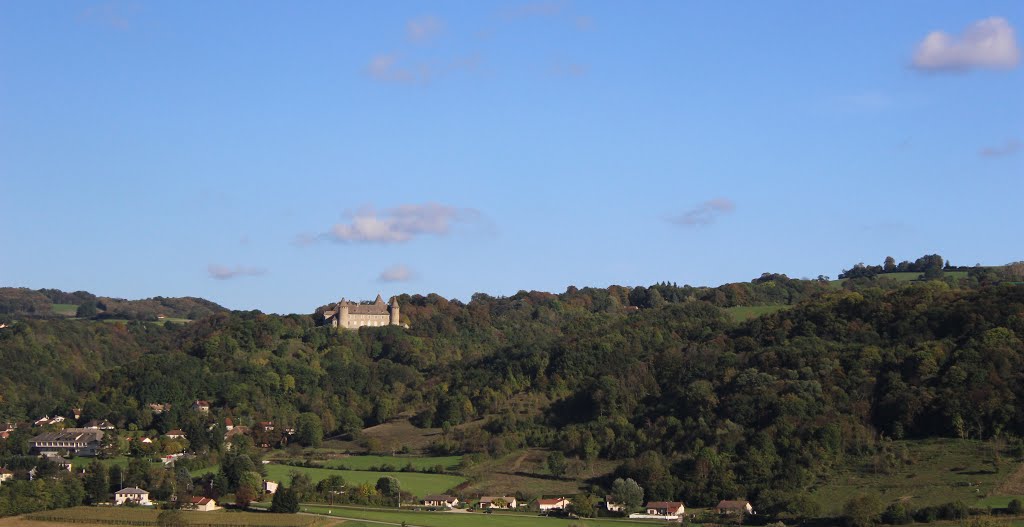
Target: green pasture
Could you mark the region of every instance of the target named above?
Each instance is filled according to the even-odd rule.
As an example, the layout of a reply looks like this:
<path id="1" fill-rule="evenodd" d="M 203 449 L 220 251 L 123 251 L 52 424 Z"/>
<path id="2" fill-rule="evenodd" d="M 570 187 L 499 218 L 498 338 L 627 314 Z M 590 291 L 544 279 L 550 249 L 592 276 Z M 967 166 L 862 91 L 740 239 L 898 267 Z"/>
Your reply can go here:
<path id="1" fill-rule="evenodd" d="M 277 464 L 269 464 L 265 466 L 267 473 L 266 479 L 287 484 L 290 480 L 292 472 L 299 472 L 309 476 L 314 484 L 331 476 L 342 476 L 348 484 L 355 485 L 366 483 L 373 485 L 383 476 L 393 476 L 399 481 L 402 490 L 417 496 L 442 493 L 459 485 L 467 480 L 463 477 L 445 474 L 434 474 L 411 472 L 386 472 L 297 467 Z M 216 472 L 213 467 L 192 472 L 194 478 L 210 472 Z"/>
<path id="2" fill-rule="evenodd" d="M 892 445 L 895 449 L 906 449 L 910 462 L 893 470 L 880 469 L 873 458 L 852 458 L 836 467 L 829 479 L 812 490 L 810 497 L 821 505 L 823 515 L 840 515 L 844 504 L 853 497 L 869 493 L 876 494 L 885 505 L 899 500 L 908 502 L 914 508 L 959 501 L 973 507 L 982 507 L 1003 504 L 1003 498 L 990 497 L 998 486 L 1021 466 L 1005 452 L 998 470 L 992 466 L 992 446 L 984 441 L 951 439 L 930 439 L 910 441 L 894 441 Z M 1005 497 L 1006 504 L 1013 497 Z"/>
<path id="3" fill-rule="evenodd" d="M 75 316 L 77 312 L 78 305 L 74 304 L 58 304 L 54 303 L 56 304 L 52 304 L 52 309 L 55 314 L 66 316 Z"/>

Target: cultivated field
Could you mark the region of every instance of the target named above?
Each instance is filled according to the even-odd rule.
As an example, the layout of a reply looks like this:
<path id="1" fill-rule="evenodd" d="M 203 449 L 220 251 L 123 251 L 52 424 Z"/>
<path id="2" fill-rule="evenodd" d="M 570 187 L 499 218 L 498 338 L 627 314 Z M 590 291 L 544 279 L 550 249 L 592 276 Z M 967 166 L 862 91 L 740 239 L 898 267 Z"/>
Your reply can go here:
<path id="1" fill-rule="evenodd" d="M 75 507 L 73 508 L 35 513 L 25 516 L 23 522 L 39 527 L 43 525 L 36 520 L 58 525 L 66 524 L 73 525 L 83 524 L 156 526 L 160 511 L 143 508 L 105 507 Z M 183 512 L 187 524 L 199 527 L 205 526 L 218 527 L 320 527 L 333 522 L 329 520 L 308 516 L 228 511 L 202 512 L 187 512 Z"/>
<path id="2" fill-rule="evenodd" d="M 400 525 L 404 521 L 411 525 L 431 527 L 569 527 L 573 525 L 583 527 L 618 527 L 664 525 L 665 521 L 651 522 L 610 519 L 570 519 L 549 518 L 527 513 L 498 513 L 492 514 L 456 512 L 395 511 L 332 507 L 326 506 L 304 506 L 301 511 L 322 514 L 327 514 L 330 510 L 330 515 L 344 517 L 386 522 Z M 347 522 L 345 527 L 352 527 Z"/>
<path id="3" fill-rule="evenodd" d="M 912 507 L 936 505 L 959 500 L 971 507 L 1004 506 L 1012 497 L 999 495 L 996 489 L 1006 479 L 1020 470 L 1021 464 L 1004 453 L 998 473 L 992 467 L 992 448 L 988 443 L 974 440 L 933 439 L 912 441 L 894 441 L 894 448 L 906 448 L 912 462 L 886 474 L 872 466 L 868 459 L 840 467 L 830 479 L 812 492 L 812 498 L 820 504 L 824 513 L 838 515 L 846 502 L 852 497 L 869 492 L 877 494 L 885 504 L 900 500 L 908 502 Z"/>
<path id="4" fill-rule="evenodd" d="M 459 476 L 444 474 L 434 474 L 411 472 L 386 472 L 341 470 L 297 467 L 275 464 L 266 465 L 267 473 L 267 479 L 287 484 L 290 480 L 292 472 L 298 472 L 308 475 L 314 484 L 331 476 L 342 476 L 349 485 L 367 483 L 374 485 L 378 479 L 384 476 L 394 476 L 399 482 L 402 490 L 417 496 L 442 493 L 456 487 L 465 482 L 465 478 Z"/>

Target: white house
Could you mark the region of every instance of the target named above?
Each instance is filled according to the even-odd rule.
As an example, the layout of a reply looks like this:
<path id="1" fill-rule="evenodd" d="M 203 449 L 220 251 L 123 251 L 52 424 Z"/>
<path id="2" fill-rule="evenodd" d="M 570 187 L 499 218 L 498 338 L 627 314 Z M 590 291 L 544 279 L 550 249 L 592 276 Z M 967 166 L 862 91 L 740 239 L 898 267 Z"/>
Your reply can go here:
<path id="1" fill-rule="evenodd" d="M 480 508 L 485 509 L 495 508 L 496 509 L 517 509 L 518 503 L 515 497 L 505 496 L 485 496 L 480 498 Z"/>
<path id="2" fill-rule="evenodd" d="M 624 510 L 626 504 L 615 502 L 611 495 L 606 495 L 605 504 L 607 511 L 618 512 Z"/>
<path id="3" fill-rule="evenodd" d="M 9 470 L 5 468 L 0 467 L 0 484 L 6 481 L 13 479 L 14 473 Z"/>
<path id="4" fill-rule="evenodd" d="M 446 495 L 427 495 L 423 501 L 423 505 L 429 507 L 438 507 L 453 508 L 458 505 L 459 501 L 457 497 Z"/>
<path id="5" fill-rule="evenodd" d="M 684 514 L 684 504 L 680 502 L 658 501 L 660 502 L 649 502 L 645 505 L 646 513 L 630 514 L 629 518 L 644 519 L 661 519 L 672 520 L 677 519 Z"/>
<path id="6" fill-rule="evenodd" d="M 279 484 L 273 481 L 264 481 L 263 486 L 263 492 L 269 494 L 273 494 L 277 491 Z"/>
<path id="7" fill-rule="evenodd" d="M 542 498 L 537 500 L 538 504 L 538 508 L 542 511 L 560 510 L 564 510 L 571 504 L 571 500 L 564 497 L 549 499 Z"/>
<path id="8" fill-rule="evenodd" d="M 193 497 L 190 501 L 190 509 L 198 511 L 208 512 L 220 509 L 217 505 L 214 499 L 206 497 Z"/>
<path id="9" fill-rule="evenodd" d="M 133 487 L 120 490 L 115 493 L 115 505 L 123 505 L 127 503 L 133 503 L 144 506 L 152 506 L 153 504 L 149 499 L 149 492 L 140 488 Z"/>

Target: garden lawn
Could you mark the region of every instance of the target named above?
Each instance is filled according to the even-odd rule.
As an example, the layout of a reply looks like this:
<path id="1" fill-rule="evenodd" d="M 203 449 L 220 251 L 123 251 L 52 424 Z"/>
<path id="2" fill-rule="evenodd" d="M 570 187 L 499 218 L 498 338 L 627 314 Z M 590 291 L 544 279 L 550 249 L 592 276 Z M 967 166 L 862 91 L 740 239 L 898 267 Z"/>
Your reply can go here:
<path id="1" fill-rule="evenodd" d="M 357 484 L 368 483 L 374 486 L 380 477 L 387 476 L 395 477 L 399 482 L 401 490 L 420 497 L 430 494 L 439 494 L 456 487 L 466 481 L 464 477 L 444 474 L 433 474 L 410 472 L 385 472 L 341 470 L 299 467 L 275 464 L 270 464 L 265 466 L 267 470 L 267 479 L 287 485 L 291 481 L 291 472 L 300 472 L 309 476 L 314 484 L 331 476 L 341 475 L 348 484 Z"/>

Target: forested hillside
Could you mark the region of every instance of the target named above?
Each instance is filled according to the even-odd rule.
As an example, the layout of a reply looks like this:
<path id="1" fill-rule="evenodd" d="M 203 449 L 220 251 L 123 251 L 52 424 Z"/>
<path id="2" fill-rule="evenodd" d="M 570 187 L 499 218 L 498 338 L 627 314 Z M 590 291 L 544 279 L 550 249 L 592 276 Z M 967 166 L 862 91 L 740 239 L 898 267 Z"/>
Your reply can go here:
<path id="1" fill-rule="evenodd" d="M 138 320 L 156 321 L 161 318 L 196 319 L 227 310 L 217 304 L 204 299 L 190 297 L 176 298 L 157 297 L 139 300 L 130 300 L 106 297 L 98 297 L 90 292 L 80 291 L 69 293 L 54 289 L 33 290 L 26 288 L 16 288 L 6 287 L 0 289 L 0 317 L 18 317 L 51 318 L 69 316 L 75 316 L 84 318 Z"/>
<path id="2" fill-rule="evenodd" d="M 968 280 L 901 283 L 870 275 L 846 281 L 841 288 L 825 280 L 792 280 L 780 274 L 712 289 L 659 284 L 648 288 L 569 289 L 561 294 L 522 292 L 506 299 L 477 294 L 467 303 L 430 296 L 399 296 L 406 329 L 391 326 L 342 333 L 318 326 L 316 315 L 269 316 L 256 312 L 217 313 L 186 325 L 133 322 L 126 324 L 25 318 L 0 331 L 0 419 L 27 419 L 82 406 L 82 419 L 109 419 L 118 424 L 160 429 L 184 428 L 194 449 L 217 440 L 204 421 L 227 416 L 261 418 L 292 426 L 303 411 L 318 414 L 328 435 L 352 433 L 403 414 L 419 426 L 442 426 L 449 430 L 431 446 L 437 452 L 481 452 L 497 454 L 528 446 L 553 448 L 587 461 L 598 457 L 620 461 L 617 475 L 633 477 L 647 490 L 648 499 L 686 498 L 699 504 L 744 495 L 766 508 L 800 507 L 802 494 L 845 457 L 884 449 L 883 438 L 962 437 L 1016 441 L 1024 429 L 1024 286 L 1011 283 L 1000 269 L 972 270 Z M 734 322 L 722 308 L 760 302 L 793 304 L 788 309 L 744 323 Z M 214 414 L 204 418 L 188 410 L 194 399 L 210 400 Z M 172 410 L 155 416 L 147 404 L 172 402 Z"/>

